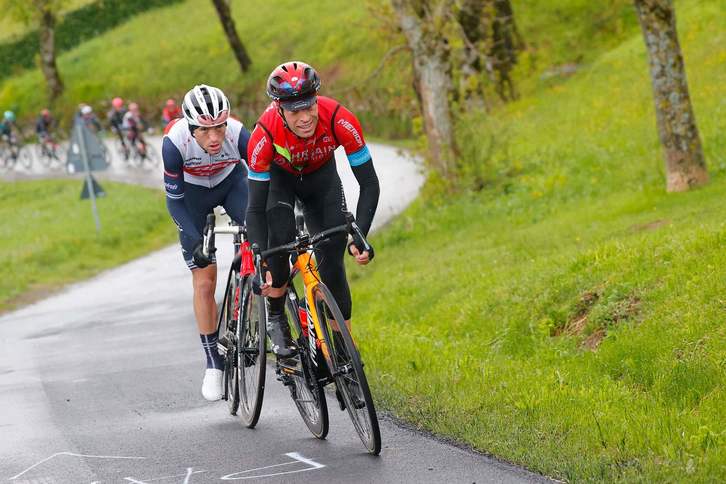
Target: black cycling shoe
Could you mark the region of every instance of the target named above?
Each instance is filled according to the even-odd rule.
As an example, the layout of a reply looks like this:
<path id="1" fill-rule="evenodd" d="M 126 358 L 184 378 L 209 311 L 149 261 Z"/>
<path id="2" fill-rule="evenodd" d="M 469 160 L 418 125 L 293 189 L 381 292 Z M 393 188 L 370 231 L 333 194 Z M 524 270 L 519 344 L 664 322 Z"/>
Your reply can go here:
<path id="1" fill-rule="evenodd" d="M 297 355 L 297 348 L 292 339 L 289 326 L 286 315 L 283 313 L 277 314 L 269 313 L 267 324 L 267 332 L 272 343 L 272 352 L 280 359 L 288 359 Z"/>

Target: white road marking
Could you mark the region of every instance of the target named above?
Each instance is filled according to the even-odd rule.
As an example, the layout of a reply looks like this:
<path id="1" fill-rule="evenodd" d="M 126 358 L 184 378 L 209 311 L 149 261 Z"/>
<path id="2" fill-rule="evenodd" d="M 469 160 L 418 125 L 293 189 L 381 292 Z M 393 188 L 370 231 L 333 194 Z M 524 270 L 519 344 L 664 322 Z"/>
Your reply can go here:
<path id="1" fill-rule="evenodd" d="M 326 466 L 307 458 L 296 452 L 283 454 L 295 460 L 284 463 L 261 467 L 238 472 L 226 475 L 220 478 L 222 480 L 237 480 L 258 479 L 266 477 L 270 477 L 290 474 L 302 472 L 319 469 Z M 309 467 L 295 470 L 273 473 L 243 476 L 243 474 L 247 474 L 262 470 L 289 465 L 300 463 L 308 465 Z"/>
<path id="2" fill-rule="evenodd" d="M 108 456 L 90 455 L 80 454 L 68 452 L 60 452 L 52 455 L 34 464 L 13 477 L 9 478 L 9 480 L 15 480 L 36 467 L 58 456 L 63 455 L 87 458 L 114 459 L 147 459 L 144 457 L 116 456 Z"/>
<path id="3" fill-rule="evenodd" d="M 316 462 L 310 459 L 308 459 L 296 452 L 286 453 L 285 455 L 304 463 L 308 464 L 310 467 L 315 469 L 325 467 L 325 465 Z"/>
<path id="4" fill-rule="evenodd" d="M 189 484 L 189 480 L 191 476 L 194 472 L 193 473 L 193 468 L 187 468 L 187 473 L 184 480 L 183 484 Z"/>
<path id="5" fill-rule="evenodd" d="M 177 478 L 184 477 L 185 479 L 183 484 L 189 484 L 190 477 L 195 474 L 205 473 L 209 471 L 204 470 L 200 470 L 194 471 L 193 468 L 187 468 L 186 473 L 184 474 L 173 475 L 147 479 L 143 481 L 138 480 L 130 476 L 123 478 L 126 480 L 133 483 L 138 484 L 145 484 L 154 481 L 158 481 Z"/>

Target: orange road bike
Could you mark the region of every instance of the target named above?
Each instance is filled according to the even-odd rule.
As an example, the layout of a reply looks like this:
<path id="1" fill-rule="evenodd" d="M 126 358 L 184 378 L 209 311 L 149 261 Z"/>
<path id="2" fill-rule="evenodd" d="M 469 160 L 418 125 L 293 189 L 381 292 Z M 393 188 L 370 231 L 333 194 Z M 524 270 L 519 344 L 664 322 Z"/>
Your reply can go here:
<path id="1" fill-rule="evenodd" d="M 328 288 L 320 279 L 313 251 L 318 244 L 340 233 L 351 234 L 359 249 L 373 251 L 355 222 L 352 214 L 346 213 L 347 223 L 310 236 L 304 229 L 301 216 L 297 222 L 297 236 L 294 242 L 260 252 L 256 246 L 252 246 L 258 283 L 262 283 L 262 262 L 272 255 L 287 253 L 291 255 L 293 263 L 286 296 L 286 308 L 292 336 L 298 346 L 298 355 L 294 366 L 278 362 L 277 371 L 280 380 L 290 389 L 291 395 L 300 414 L 311 433 L 322 440 L 326 437 L 329 427 L 329 419 L 324 387 L 334 382 L 341 408 L 347 410 L 356 431 L 369 453 L 376 455 L 381 451 L 381 438 L 376 412 L 359 351 L 339 307 Z M 293 282 L 298 273 L 303 277 L 303 295 L 299 298 Z"/>

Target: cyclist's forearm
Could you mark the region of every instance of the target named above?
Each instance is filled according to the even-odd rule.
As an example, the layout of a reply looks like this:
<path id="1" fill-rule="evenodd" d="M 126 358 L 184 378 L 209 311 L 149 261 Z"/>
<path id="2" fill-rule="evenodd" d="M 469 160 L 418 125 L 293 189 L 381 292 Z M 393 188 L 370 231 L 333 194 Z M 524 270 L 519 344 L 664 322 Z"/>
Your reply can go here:
<path id="1" fill-rule="evenodd" d="M 184 202 L 183 198 L 179 199 L 172 199 L 167 196 L 166 202 L 168 211 L 177 227 L 191 239 L 201 241 L 203 236 L 201 234 L 194 224 Z"/>
<path id="2" fill-rule="evenodd" d="M 250 242 L 259 246 L 261 250 L 266 250 L 268 243 L 268 229 L 266 211 L 267 198 L 269 190 L 269 182 L 263 181 L 249 180 L 249 197 L 246 220 Z"/>
<path id="3" fill-rule="evenodd" d="M 367 235 L 372 223 L 377 208 L 380 192 L 379 182 L 371 159 L 368 161 L 358 166 L 352 167 L 353 172 L 357 180 L 360 187 L 360 193 L 356 211 L 356 221 L 362 232 Z"/>

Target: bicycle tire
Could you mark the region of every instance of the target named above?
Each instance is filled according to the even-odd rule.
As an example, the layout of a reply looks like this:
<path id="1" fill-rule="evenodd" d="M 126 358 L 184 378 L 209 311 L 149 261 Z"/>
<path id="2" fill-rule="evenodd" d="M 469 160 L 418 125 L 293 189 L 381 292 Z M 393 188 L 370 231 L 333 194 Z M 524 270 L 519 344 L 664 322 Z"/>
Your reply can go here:
<path id="1" fill-rule="evenodd" d="M 286 300 L 286 306 L 292 336 L 299 349 L 300 370 L 299 374 L 291 375 L 292 383 L 290 387 L 291 396 L 306 426 L 317 439 L 325 439 L 329 430 L 329 417 L 324 388 L 320 383 L 314 365 L 308 338 L 304 334 L 298 310 L 297 297 L 293 292 L 293 288 L 288 288 Z M 322 360 L 319 364 L 325 364 Z"/>
<path id="2" fill-rule="evenodd" d="M 254 294 L 252 290 L 252 277 L 246 277 L 241 287 L 242 309 L 237 327 L 238 350 L 237 355 L 237 365 L 238 389 L 240 400 L 238 414 L 246 427 L 253 428 L 257 423 L 261 412 L 262 402 L 264 397 L 266 364 L 266 324 L 265 305 L 263 297 Z"/>
<path id="3" fill-rule="evenodd" d="M 117 156 L 121 163 L 122 164 L 129 164 L 130 152 L 130 148 L 124 143 L 122 143 L 121 139 L 115 136 L 113 144 L 114 148 L 113 153 Z M 114 157 L 110 156 L 109 159 Z"/>
<path id="4" fill-rule="evenodd" d="M 32 166 L 33 162 L 33 156 L 29 148 L 25 146 L 20 146 L 17 157 L 20 162 L 21 166 L 22 166 L 28 170 L 30 170 Z"/>
<path id="5" fill-rule="evenodd" d="M 51 156 L 48 151 L 48 150 L 41 140 L 35 146 L 35 157 L 40 163 L 43 168 L 49 168 L 52 160 Z"/>
<path id="6" fill-rule="evenodd" d="M 237 353 L 237 327 L 239 320 L 240 289 L 239 280 L 239 272 L 231 268 L 227 280 L 224 298 L 219 309 L 218 330 L 218 348 L 225 362 L 223 377 L 224 398 L 227 402 L 230 415 L 236 415 L 239 404 Z"/>
<path id="7" fill-rule="evenodd" d="M 358 350 L 346 325 L 342 314 L 329 289 L 322 283 L 318 283 L 313 290 L 313 294 L 319 321 L 328 351 L 329 366 L 337 388 L 341 395 L 356 432 L 370 454 L 379 455 L 381 448 L 381 441 L 379 425 L 375 408 Z"/>
<path id="8" fill-rule="evenodd" d="M 150 168 L 155 168 L 159 162 L 160 158 L 158 152 L 154 146 L 148 142 L 145 144 L 146 150 L 146 161 L 151 165 Z"/>

